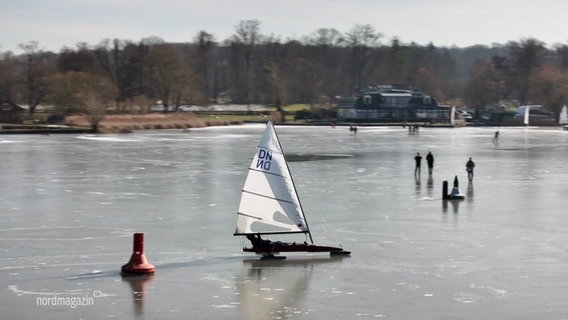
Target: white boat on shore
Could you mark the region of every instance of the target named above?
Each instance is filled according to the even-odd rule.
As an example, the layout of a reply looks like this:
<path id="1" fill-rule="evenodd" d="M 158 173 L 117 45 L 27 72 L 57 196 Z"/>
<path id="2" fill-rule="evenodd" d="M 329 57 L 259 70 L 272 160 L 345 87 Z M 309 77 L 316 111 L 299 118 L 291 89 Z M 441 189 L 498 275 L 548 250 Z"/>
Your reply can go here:
<path id="1" fill-rule="evenodd" d="M 564 105 L 561 110 L 560 114 L 559 115 L 559 124 L 562 126 L 563 130 L 568 130 L 568 109 L 567 105 Z"/>

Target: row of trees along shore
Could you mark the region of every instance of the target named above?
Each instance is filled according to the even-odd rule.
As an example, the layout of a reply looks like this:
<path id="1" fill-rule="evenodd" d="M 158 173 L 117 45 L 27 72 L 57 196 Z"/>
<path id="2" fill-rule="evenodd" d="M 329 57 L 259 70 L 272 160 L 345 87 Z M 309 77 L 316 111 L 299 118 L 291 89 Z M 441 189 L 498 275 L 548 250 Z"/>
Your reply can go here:
<path id="1" fill-rule="evenodd" d="M 238 24 L 233 35 L 219 43 L 213 34 L 200 30 L 189 43 L 167 43 L 155 36 L 138 41 L 105 39 L 93 46 L 81 42 L 74 48 L 63 47 L 59 53 L 40 50 L 40 44 L 34 41 L 21 44 L 22 54 L 16 55 L 11 52 L 0 52 L 0 97 L 29 107 L 30 117 L 39 105 L 54 105 L 56 113 L 63 116 L 79 113 L 90 115 L 95 122 L 105 113 L 141 113 L 160 100 L 166 111 L 176 111 L 178 106 L 187 104 L 206 105 L 222 103 L 243 104 L 264 104 L 281 109 L 284 105 L 302 103 L 314 106 L 333 106 L 339 97 L 351 96 L 360 87 L 370 84 L 407 84 L 435 96 L 442 103 L 481 109 L 504 105 L 541 104 L 557 114 L 562 105 L 568 103 L 568 44 L 555 44 L 552 48 L 533 38 L 488 46 L 479 45 L 463 48 L 401 43 L 396 37 L 385 42 L 382 34 L 367 24 L 356 25 L 344 33 L 331 29 L 319 29 L 299 40 L 283 40 L 275 36 L 261 34 L 258 20 L 245 20 Z"/>

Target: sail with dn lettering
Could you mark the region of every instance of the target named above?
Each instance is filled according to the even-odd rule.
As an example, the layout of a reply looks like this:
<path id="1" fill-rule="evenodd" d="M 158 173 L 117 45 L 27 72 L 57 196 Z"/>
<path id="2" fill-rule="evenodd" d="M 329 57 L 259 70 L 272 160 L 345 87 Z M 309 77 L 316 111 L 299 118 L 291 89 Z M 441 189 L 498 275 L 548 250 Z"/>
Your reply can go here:
<path id="1" fill-rule="evenodd" d="M 242 248 L 246 252 L 254 252 L 265 257 L 272 257 L 281 252 L 295 252 L 299 251 L 314 252 L 329 252 L 333 254 L 350 254 L 341 248 L 314 245 L 312 237 L 287 163 L 273 124 L 270 120 L 267 125 L 250 166 L 241 194 L 241 198 L 237 213 L 236 229 L 234 235 L 239 236 L 246 236 L 251 242 L 252 248 Z M 262 235 L 287 234 L 296 234 L 303 233 L 309 236 L 311 244 L 304 242 L 293 243 L 278 242 L 262 239 Z"/>
<path id="2" fill-rule="evenodd" d="M 242 191 L 240 204 L 238 210 L 236 235 L 289 233 L 293 232 L 302 233 L 309 233 L 305 220 L 304 214 L 298 198 L 297 193 L 286 163 L 272 123 L 269 121 L 252 162 Z"/>

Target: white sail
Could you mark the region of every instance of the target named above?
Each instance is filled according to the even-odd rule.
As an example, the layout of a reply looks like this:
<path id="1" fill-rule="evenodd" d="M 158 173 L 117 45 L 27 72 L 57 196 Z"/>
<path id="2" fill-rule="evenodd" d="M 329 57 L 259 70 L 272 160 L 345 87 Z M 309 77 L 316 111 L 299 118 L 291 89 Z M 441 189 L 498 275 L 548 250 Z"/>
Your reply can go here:
<path id="1" fill-rule="evenodd" d="M 562 108 L 562 109 L 559 116 L 559 124 L 562 125 L 567 125 L 568 123 L 568 109 L 566 105 L 565 104 Z"/>
<path id="2" fill-rule="evenodd" d="M 269 120 L 255 155 L 249 168 L 248 174 L 242 191 L 240 203 L 237 214 L 237 223 L 235 235 L 289 233 L 305 233 L 309 232 L 294 184 L 280 144 L 273 125 Z"/>
<path id="3" fill-rule="evenodd" d="M 450 111 L 450 124 L 453 125 L 455 124 L 455 118 L 456 108 L 455 106 L 451 106 Z"/>
<path id="4" fill-rule="evenodd" d="M 524 123 L 525 125 L 529 125 L 530 110 L 530 106 L 526 105 L 528 106 L 525 106 L 524 117 Z"/>

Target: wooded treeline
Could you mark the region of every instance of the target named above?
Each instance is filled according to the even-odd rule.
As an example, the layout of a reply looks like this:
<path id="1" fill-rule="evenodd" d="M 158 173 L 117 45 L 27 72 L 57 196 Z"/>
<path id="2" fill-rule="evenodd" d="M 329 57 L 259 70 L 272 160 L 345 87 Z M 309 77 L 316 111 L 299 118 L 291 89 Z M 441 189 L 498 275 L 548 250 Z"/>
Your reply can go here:
<path id="1" fill-rule="evenodd" d="M 155 37 L 138 41 L 105 39 L 95 46 L 80 42 L 75 48 L 64 48 L 58 53 L 41 51 L 37 42 L 22 43 L 24 54 L 15 55 L 10 52 L 0 52 L 0 98 L 30 107 L 30 114 L 40 105 L 53 105 L 59 114 L 86 113 L 97 119 L 110 110 L 114 112 L 142 112 L 158 101 L 163 103 L 164 111 L 175 111 L 178 106 L 188 104 L 207 105 L 219 103 L 246 104 L 265 104 L 279 108 L 288 104 L 334 105 L 338 97 L 352 96 L 360 87 L 370 84 L 403 84 L 410 85 L 437 97 L 438 102 L 483 109 L 503 105 L 542 104 L 557 113 L 562 105 L 568 103 L 568 43 L 548 48 L 541 41 L 531 38 L 500 45 L 451 48 L 402 43 L 395 38 L 384 44 L 382 34 L 369 25 L 356 25 L 344 34 L 334 29 L 320 29 L 298 40 L 282 40 L 276 36 L 262 35 L 258 20 L 245 20 L 238 24 L 233 35 L 219 43 L 212 34 L 202 30 L 186 43 L 167 43 Z"/>

